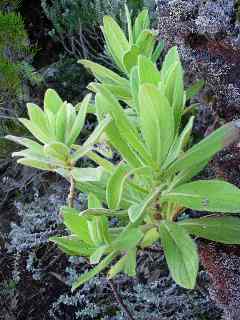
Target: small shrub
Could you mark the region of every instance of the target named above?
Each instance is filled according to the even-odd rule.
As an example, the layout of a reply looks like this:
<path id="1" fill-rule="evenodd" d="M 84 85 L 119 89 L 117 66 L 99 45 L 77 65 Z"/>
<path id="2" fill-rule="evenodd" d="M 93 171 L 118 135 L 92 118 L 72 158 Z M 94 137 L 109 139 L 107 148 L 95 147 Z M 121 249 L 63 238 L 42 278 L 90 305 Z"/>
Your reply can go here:
<path id="1" fill-rule="evenodd" d="M 44 110 L 33 104 L 28 105 L 29 119 L 19 119 L 40 143 L 29 139 L 13 137 L 7 137 L 27 148 L 13 155 L 20 157 L 18 162 L 30 166 L 59 173 L 71 183 L 68 198 L 69 206 L 61 209 L 65 224 L 71 234 L 67 236 L 50 238 L 68 255 L 87 257 L 94 268 L 82 274 L 73 285 L 74 290 L 104 270 L 108 268 L 107 276 L 110 280 L 122 272 L 133 278 L 136 274 L 136 261 L 138 252 L 156 243 L 160 240 L 172 278 L 182 287 L 189 289 L 195 288 L 199 262 L 197 248 L 191 235 L 227 244 L 239 244 L 240 219 L 229 215 L 214 214 L 215 212 L 228 213 L 240 213 L 240 192 L 238 188 L 227 182 L 216 180 L 192 180 L 208 163 L 217 152 L 238 140 L 240 135 L 240 124 L 238 120 L 226 124 L 195 145 L 190 146 L 190 139 L 194 117 L 186 117 L 191 98 L 203 84 L 185 90 L 183 70 L 176 46 L 169 50 L 159 71 L 156 62 L 161 50 L 149 28 L 149 17 L 146 10 L 140 13 L 132 27 L 130 15 L 126 8 L 128 20 L 128 39 L 115 21 L 110 17 L 105 17 L 103 31 L 108 50 L 119 69 L 119 74 L 95 64 L 92 68 L 98 81 L 94 87 L 96 94 L 94 102 L 89 95 L 75 108 L 70 104 L 64 101 L 52 90 L 47 90 L 44 101 Z M 83 127 L 87 113 L 95 113 L 99 122 L 98 126 L 82 145 L 76 145 L 77 139 Z M 122 157 L 118 163 L 111 162 L 98 148 L 96 153 L 96 143 L 104 141 Z M 75 188 L 88 193 L 88 209 L 83 211 L 73 208 Z M 210 215 L 200 218 L 190 219 L 182 215 L 188 208 L 199 211 L 208 211 Z M 88 157 L 97 164 L 97 168 L 89 167 L 78 167 L 78 160 L 83 157 Z M 128 95 L 126 100 L 122 94 L 123 88 Z M 120 90 L 121 102 L 117 101 Z M 114 218 L 118 225 L 113 224 Z"/>

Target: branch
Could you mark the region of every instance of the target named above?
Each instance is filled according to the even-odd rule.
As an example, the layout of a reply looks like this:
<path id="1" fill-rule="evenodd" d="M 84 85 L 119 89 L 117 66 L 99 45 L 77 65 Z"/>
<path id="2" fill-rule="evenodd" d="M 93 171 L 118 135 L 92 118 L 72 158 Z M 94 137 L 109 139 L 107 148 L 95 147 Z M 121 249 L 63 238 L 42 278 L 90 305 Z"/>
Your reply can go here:
<path id="1" fill-rule="evenodd" d="M 117 291 L 117 290 L 112 280 L 110 279 L 108 279 L 108 282 L 113 292 L 115 298 L 123 312 L 126 314 L 128 319 L 130 320 L 134 320 L 134 319 L 127 307 L 124 303 L 122 298 Z"/>

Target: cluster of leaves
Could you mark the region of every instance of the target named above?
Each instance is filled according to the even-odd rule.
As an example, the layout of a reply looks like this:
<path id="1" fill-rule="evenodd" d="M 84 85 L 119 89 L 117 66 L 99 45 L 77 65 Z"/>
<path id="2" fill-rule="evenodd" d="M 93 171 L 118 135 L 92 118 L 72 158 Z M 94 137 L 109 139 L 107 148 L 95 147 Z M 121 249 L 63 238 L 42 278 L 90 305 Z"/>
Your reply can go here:
<path id="1" fill-rule="evenodd" d="M 99 27 L 102 22 L 103 16 L 107 14 L 113 17 L 125 28 L 126 24 L 126 20 L 124 12 L 124 5 L 127 4 L 136 12 L 142 9 L 145 4 L 142 0 L 138 1 L 126 0 L 110 0 L 106 1 L 100 0 L 93 0 L 89 1 L 75 0 L 68 1 L 62 0 L 53 0 L 50 2 L 45 0 L 41 0 L 42 7 L 48 19 L 52 22 L 53 28 L 50 32 L 50 36 L 56 41 L 61 43 L 64 49 L 65 53 L 78 59 L 82 57 L 90 57 L 98 60 L 100 51 L 102 51 L 102 43 L 101 38 L 99 35 Z M 147 7 L 152 8 L 154 1 L 147 1 Z"/>
<path id="2" fill-rule="evenodd" d="M 65 252 L 72 255 L 89 257 L 90 263 L 96 266 L 90 271 L 81 275 L 73 286 L 73 290 L 103 270 L 110 266 L 107 276 L 111 279 L 121 272 L 133 277 L 136 272 L 136 258 L 138 251 L 160 240 L 172 277 L 179 285 L 190 289 L 195 286 L 199 262 L 196 244 L 192 239 L 191 235 L 229 244 L 239 244 L 240 219 L 226 214 L 240 212 L 240 190 L 232 184 L 217 180 L 199 180 L 191 182 L 192 178 L 198 174 L 218 151 L 239 139 L 240 129 L 240 121 L 234 121 L 224 125 L 195 145 L 190 146 L 190 139 L 194 118 L 190 116 L 185 124 L 183 120 L 188 113 L 191 97 L 199 90 L 199 83 L 186 90 L 184 86 L 184 74 L 179 55 L 176 47 L 171 48 L 166 55 L 160 70 L 155 65 L 163 45 L 157 43 L 154 33 L 150 30 L 148 12 L 141 12 L 133 25 L 130 12 L 126 9 L 128 24 L 128 39 L 117 23 L 110 17 L 105 17 L 103 29 L 107 49 L 118 69 L 119 74 L 89 61 L 81 61 L 84 65 L 91 69 L 97 81 L 89 86 L 95 93 L 95 100 L 90 102 L 89 94 L 75 109 L 71 104 L 62 101 L 53 90 L 48 90 L 45 97 L 43 112 L 37 105 L 28 104 L 29 119 L 19 119 L 40 143 L 25 138 L 7 137 L 27 147 L 14 155 L 21 157 L 17 162 L 41 169 L 55 171 L 71 182 L 70 194 L 72 198 L 74 185 L 80 190 L 88 193 L 88 209 L 81 212 L 71 207 L 61 208 L 65 224 L 72 234 L 68 236 L 51 238 Z M 77 138 L 84 124 L 86 113 L 96 113 L 99 124 L 83 145 L 76 145 Z M 115 165 L 107 158 L 111 156 L 95 145 L 103 142 L 118 152 L 122 160 Z M 183 220 L 178 218 L 187 208 L 209 212 L 209 215 L 201 218 Z M 86 155 L 97 164 L 98 168 L 77 168 L 77 160 Z M 112 216 L 119 221 L 118 227 L 113 227 Z M 226 213 L 221 215 L 213 214 L 216 212 Z"/>

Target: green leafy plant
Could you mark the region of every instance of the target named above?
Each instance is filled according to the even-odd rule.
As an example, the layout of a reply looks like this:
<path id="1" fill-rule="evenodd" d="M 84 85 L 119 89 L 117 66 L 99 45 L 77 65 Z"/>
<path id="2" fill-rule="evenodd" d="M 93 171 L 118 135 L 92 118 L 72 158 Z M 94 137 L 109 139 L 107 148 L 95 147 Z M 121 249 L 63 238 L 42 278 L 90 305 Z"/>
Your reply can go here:
<path id="1" fill-rule="evenodd" d="M 86 97 L 78 107 L 78 114 L 73 106 L 62 101 L 54 91 L 48 89 L 44 102 L 44 111 L 32 104 L 28 105 L 28 109 L 30 120 L 20 120 L 42 144 L 27 139 L 12 137 L 7 137 L 23 145 L 28 148 L 13 155 L 21 157 L 20 163 L 42 169 L 56 171 L 65 177 L 71 183 L 68 207 L 62 208 L 64 223 L 71 233 L 67 236 L 50 238 L 67 254 L 88 257 L 91 264 L 96 266 L 88 272 L 81 275 L 73 286 L 75 289 L 105 269 L 109 268 L 107 276 L 110 280 L 122 271 L 131 277 L 136 275 L 136 257 L 140 250 L 160 241 L 172 276 L 179 285 L 189 289 L 194 288 L 199 266 L 197 247 L 191 236 L 197 236 L 227 244 L 240 244 L 240 219 L 228 213 L 240 213 L 240 190 L 230 183 L 217 180 L 192 180 L 207 164 L 218 151 L 238 140 L 240 136 L 240 124 L 239 120 L 225 124 L 200 142 L 191 147 L 190 140 L 194 117 L 190 117 L 184 125 L 183 118 L 187 111 L 186 102 L 200 88 L 185 89 L 183 70 L 176 46 L 168 51 L 159 71 L 152 57 L 152 45 L 148 55 L 143 53 L 149 46 L 145 44 L 135 58 L 130 72 L 134 72 L 129 88 L 132 99 L 130 106 L 134 112 L 134 117 L 124 103 L 122 106 L 109 82 L 119 82 L 119 75 L 106 70 L 100 73 L 95 71 L 96 78 L 102 82 L 96 90 L 95 103 L 90 104 L 90 96 Z M 106 16 L 104 25 L 107 44 L 119 62 L 119 69 L 128 76 L 129 72 L 120 59 L 131 51 L 128 41 L 112 19 Z M 86 112 L 94 112 L 100 123 L 83 145 L 76 145 L 76 140 L 84 124 Z M 73 197 L 74 187 L 88 194 L 88 208 L 82 213 L 73 208 Z M 96 149 L 96 144 L 104 141 L 122 157 L 118 163 L 111 162 L 100 149 Z M 188 209 L 210 212 L 206 217 L 192 219 L 182 219 L 182 214 Z M 77 168 L 77 160 L 83 156 L 87 156 L 97 164 L 98 168 Z M 118 222 L 118 226 L 114 227 L 111 221 L 113 216 Z M 143 11 L 134 23 L 147 14 Z M 122 33 L 116 38 L 113 34 Z"/>

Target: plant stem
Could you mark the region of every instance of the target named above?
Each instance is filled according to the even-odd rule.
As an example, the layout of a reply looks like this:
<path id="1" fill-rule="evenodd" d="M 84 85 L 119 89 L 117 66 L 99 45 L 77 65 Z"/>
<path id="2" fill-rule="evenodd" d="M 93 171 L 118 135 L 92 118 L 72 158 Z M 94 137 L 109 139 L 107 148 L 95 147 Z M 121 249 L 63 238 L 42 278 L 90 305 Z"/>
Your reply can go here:
<path id="1" fill-rule="evenodd" d="M 110 279 L 108 279 L 109 284 L 113 292 L 115 298 L 123 312 L 126 314 L 128 319 L 130 320 L 134 320 L 133 316 L 132 315 L 125 304 L 124 303 L 122 298 L 117 291 L 117 290 L 112 280 Z"/>
<path id="2" fill-rule="evenodd" d="M 71 208 L 75 207 L 74 206 L 75 189 L 75 183 L 73 178 L 71 175 L 70 180 L 70 185 L 68 197 L 68 206 Z"/>

